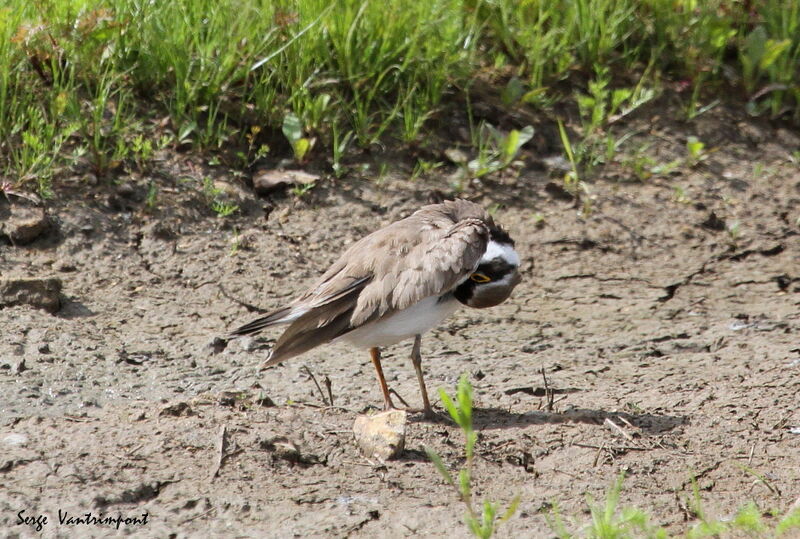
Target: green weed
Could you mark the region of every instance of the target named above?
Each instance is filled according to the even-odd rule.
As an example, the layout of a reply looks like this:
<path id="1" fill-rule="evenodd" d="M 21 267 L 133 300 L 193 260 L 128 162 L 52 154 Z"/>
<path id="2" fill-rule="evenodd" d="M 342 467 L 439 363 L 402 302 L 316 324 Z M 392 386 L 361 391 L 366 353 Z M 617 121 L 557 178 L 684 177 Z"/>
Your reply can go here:
<path id="1" fill-rule="evenodd" d="M 269 154 L 270 150 L 269 144 L 258 143 L 258 137 L 262 130 L 260 126 L 251 126 L 245 137 L 247 147 L 247 151 L 238 151 L 236 155 L 239 161 L 240 166 L 244 168 L 252 167 L 255 163 Z"/>
<path id="2" fill-rule="evenodd" d="M 239 210 L 239 205 L 226 200 L 224 191 L 222 188 L 215 186 L 213 179 L 209 177 L 205 177 L 202 181 L 202 192 L 206 201 L 211 209 L 218 217 L 222 218 L 227 217 L 235 213 Z"/>
<path id="3" fill-rule="evenodd" d="M 611 76 L 608 67 L 595 66 L 595 79 L 588 82 L 588 94 L 577 93 L 576 100 L 582 120 L 583 137 L 575 152 L 579 162 L 590 167 L 613 159 L 616 149 L 631 135 L 627 135 L 618 140 L 606 131 L 610 125 L 630 114 L 654 98 L 656 94 L 655 90 L 644 86 L 646 75 L 642 76 L 636 87 L 630 88 L 611 88 Z"/>
<path id="4" fill-rule="evenodd" d="M 353 137 L 353 132 L 349 131 L 343 134 L 335 124 L 332 128 L 332 167 L 335 178 L 341 178 L 348 172 L 348 168 L 344 165 L 342 161 L 347 152 Z"/>
<path id="5" fill-rule="evenodd" d="M 410 178 L 412 181 L 418 178 L 429 174 L 441 168 L 444 164 L 443 162 L 430 161 L 422 159 L 418 159 L 411 174 Z"/>
<path id="6" fill-rule="evenodd" d="M 673 189 L 673 193 L 672 200 L 678 203 L 683 204 L 691 204 L 692 200 L 684 188 L 680 186 L 675 186 Z"/>
<path id="7" fill-rule="evenodd" d="M 584 531 L 579 533 L 569 532 L 556 506 L 545 518 L 552 530 L 562 539 L 571 539 L 579 537 L 602 539 L 619 539 L 631 537 L 646 537 L 652 539 L 667 539 L 666 531 L 656 526 L 650 524 L 648 515 L 644 511 L 634 508 L 619 508 L 620 495 L 625 474 L 621 474 L 613 484 L 608 489 L 604 503 L 596 503 L 591 496 L 587 496 L 587 502 L 591 516 L 591 521 Z"/>
<path id="8" fill-rule="evenodd" d="M 159 190 L 156 182 L 151 180 L 148 185 L 147 193 L 145 199 L 145 208 L 150 211 L 155 210 L 158 200 L 158 194 Z"/>
<path id="9" fill-rule="evenodd" d="M 463 374 L 459 380 L 455 401 L 441 388 L 439 392 L 442 402 L 451 417 L 461 429 L 465 438 L 465 465 L 459 472 L 455 479 L 438 454 L 426 446 L 425 451 L 439 473 L 449 485 L 453 487 L 459 498 L 466 508 L 465 523 L 472 534 L 476 537 L 487 539 L 493 535 L 499 525 L 511 518 L 515 513 L 519 503 L 519 496 L 515 497 L 502 516 L 498 515 L 499 506 L 496 502 L 485 501 L 479 506 L 480 510 L 476 510 L 472 494 L 472 476 L 474 453 L 474 448 L 477 441 L 477 434 L 473 429 L 472 415 L 473 405 L 472 388 L 467 375 Z"/>
<path id="10" fill-rule="evenodd" d="M 558 123 L 560 139 L 568 160 L 572 169 L 565 174 L 563 178 L 563 184 L 564 190 L 573 195 L 576 199 L 582 202 L 581 214 L 585 217 L 591 213 L 593 200 L 588 185 L 580 179 L 577 159 L 570 140 L 562 121 L 559 118 Z"/>
<path id="11" fill-rule="evenodd" d="M 508 134 L 504 134 L 488 123 L 482 122 L 475 132 L 475 145 L 477 149 L 477 157 L 465 164 L 470 178 L 479 178 L 502 170 L 511 165 L 518 154 L 522 146 L 532 138 L 534 131 L 532 126 L 527 126 L 521 130 L 512 129 Z"/>
<path id="12" fill-rule="evenodd" d="M 555 534 L 561 539 L 623 539 L 635 537 L 639 538 L 658 539 L 670 537 L 664 529 L 651 523 L 651 517 L 644 511 L 637 508 L 619 508 L 624 475 L 620 475 L 609 488 L 603 502 L 595 502 L 590 495 L 586 497 L 591 520 L 576 531 L 570 531 L 556 504 L 545 516 L 546 521 Z M 735 514 L 728 518 L 716 519 L 709 516 L 704 507 L 697 482 L 692 478 L 692 494 L 686 505 L 698 521 L 682 536 L 691 539 L 718 537 L 744 537 L 769 538 L 790 537 L 789 533 L 797 533 L 800 529 L 800 508 L 791 509 L 782 516 L 776 511 L 763 512 L 754 502 L 749 502 L 737 510 Z"/>
<path id="13" fill-rule="evenodd" d="M 777 511 L 764 512 L 752 501 L 739 508 L 732 517 L 716 519 L 710 517 L 704 508 L 697 481 L 692 477 L 692 497 L 688 505 L 699 521 L 688 530 L 687 539 L 696 539 L 709 537 L 734 536 L 746 535 L 752 537 L 776 538 L 785 536 L 787 532 L 800 532 L 800 508 L 791 509 L 781 517 Z M 765 514 L 769 514 L 771 518 L 768 522 L 764 518 Z"/>
<path id="14" fill-rule="evenodd" d="M 293 186 L 290 190 L 293 195 L 294 196 L 299 199 L 302 198 L 312 190 L 316 186 L 316 182 L 308 182 L 310 183 L 305 183 Z"/>
<path id="15" fill-rule="evenodd" d="M 696 166 L 707 158 L 708 154 L 704 143 L 694 136 L 689 136 L 686 143 L 687 157 L 686 162 L 688 166 L 692 167 Z"/>
<path id="16" fill-rule="evenodd" d="M 315 139 L 304 136 L 304 130 L 299 119 L 296 115 L 290 113 L 285 116 L 282 128 L 282 132 L 289 142 L 293 151 L 295 160 L 299 163 L 304 162 L 308 153 L 315 143 Z"/>

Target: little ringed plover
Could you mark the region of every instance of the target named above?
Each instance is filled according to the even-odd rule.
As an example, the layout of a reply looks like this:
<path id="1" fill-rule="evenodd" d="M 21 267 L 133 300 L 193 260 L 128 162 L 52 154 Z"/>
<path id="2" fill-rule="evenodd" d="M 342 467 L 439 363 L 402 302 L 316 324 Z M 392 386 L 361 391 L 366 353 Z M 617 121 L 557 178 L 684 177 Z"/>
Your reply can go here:
<path id="1" fill-rule="evenodd" d="M 425 415 L 430 418 L 432 411 L 422 372 L 420 351 L 421 335 L 439 324 L 461 305 L 478 308 L 495 306 L 506 300 L 520 280 L 519 269 L 520 260 L 510 237 L 480 205 L 464 200 L 459 199 L 423 207 L 410 216 L 372 233 L 351 245 L 333 265 L 303 294 L 287 305 L 234 330 L 232 336 L 252 335 L 274 325 L 288 325 L 271 351 L 264 366 L 274 365 L 325 343 L 343 341 L 369 350 L 383 396 L 385 410 L 394 408 L 384 376 L 380 359 L 380 348 L 414 338 L 411 357 L 419 383 Z"/>

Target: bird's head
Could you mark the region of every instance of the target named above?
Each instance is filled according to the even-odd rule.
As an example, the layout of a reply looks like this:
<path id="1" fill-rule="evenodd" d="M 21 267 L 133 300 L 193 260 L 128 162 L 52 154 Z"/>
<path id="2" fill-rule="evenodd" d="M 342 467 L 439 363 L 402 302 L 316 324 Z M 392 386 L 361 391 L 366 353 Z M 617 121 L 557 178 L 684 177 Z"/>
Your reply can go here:
<path id="1" fill-rule="evenodd" d="M 473 273 L 455 289 L 454 295 L 461 303 L 474 308 L 486 308 L 500 304 L 508 298 L 515 287 L 520 282 L 519 267 L 520 262 L 519 257 L 514 248 L 513 240 L 505 233 L 501 231 L 493 234 L 485 252 Z"/>

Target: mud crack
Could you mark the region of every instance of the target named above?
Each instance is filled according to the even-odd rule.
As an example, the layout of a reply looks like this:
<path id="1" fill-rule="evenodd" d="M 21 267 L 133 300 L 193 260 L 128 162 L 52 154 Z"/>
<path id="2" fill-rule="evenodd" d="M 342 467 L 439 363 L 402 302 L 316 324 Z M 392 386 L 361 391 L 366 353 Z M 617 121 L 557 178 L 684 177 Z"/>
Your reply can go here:
<path id="1" fill-rule="evenodd" d="M 111 505 L 124 504 L 136 504 L 148 501 L 157 498 L 164 486 L 177 481 L 156 481 L 149 483 L 143 483 L 133 489 L 129 489 L 122 491 L 119 495 L 108 498 L 103 496 L 99 496 L 95 498 L 94 502 L 97 507 L 103 508 Z"/>
<path id="2" fill-rule="evenodd" d="M 748 249 L 738 252 L 718 254 L 703 263 L 700 268 L 689 274 L 679 281 L 664 287 L 665 295 L 657 298 L 657 302 L 664 303 L 672 299 L 675 295 L 680 287 L 689 284 L 697 276 L 706 273 L 710 265 L 727 260 L 735 261 L 737 262 L 743 260 L 752 255 L 756 254 L 768 257 L 775 256 L 783 252 L 786 247 L 782 244 L 777 244 L 771 247 L 762 249 Z"/>

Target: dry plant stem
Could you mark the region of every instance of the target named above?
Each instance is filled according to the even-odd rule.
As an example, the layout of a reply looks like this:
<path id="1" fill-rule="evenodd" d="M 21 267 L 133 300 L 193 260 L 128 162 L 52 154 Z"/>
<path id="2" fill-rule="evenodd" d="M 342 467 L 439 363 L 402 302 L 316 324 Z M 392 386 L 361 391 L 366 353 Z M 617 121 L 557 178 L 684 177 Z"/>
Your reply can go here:
<path id="1" fill-rule="evenodd" d="M 334 399 L 332 391 L 332 383 L 329 377 L 326 375 L 323 381 L 324 385 L 325 384 L 328 395 L 329 403 L 330 407 L 334 406 Z"/>
<path id="2" fill-rule="evenodd" d="M 223 425 L 220 430 L 217 445 L 217 461 L 210 479 L 212 482 L 217 477 L 223 465 L 226 456 L 227 442 L 227 426 Z"/>
<path id="3" fill-rule="evenodd" d="M 217 508 L 216 507 L 212 507 L 206 511 L 188 518 L 180 522 L 181 525 L 184 525 L 192 521 L 197 519 L 202 518 L 217 510 Z"/>
<path id="4" fill-rule="evenodd" d="M 597 448 L 597 453 L 595 454 L 595 458 L 593 462 L 593 467 L 597 467 L 598 463 L 599 463 L 602 452 L 605 448 L 607 443 L 603 442 L 600 447 Z"/>
<path id="5" fill-rule="evenodd" d="M 322 405 L 314 403 L 300 401 L 296 401 L 297 405 L 323 410 L 336 410 L 347 413 L 353 414 L 357 414 L 358 412 L 354 410 L 340 406 L 336 406 Z"/>
<path id="6" fill-rule="evenodd" d="M 621 435 L 626 439 L 633 442 L 633 437 L 618 425 L 609 418 L 604 419 L 604 424 L 608 426 L 613 430 Z"/>
<path id="7" fill-rule="evenodd" d="M 542 376 L 545 389 L 545 397 L 547 401 L 547 406 L 546 408 L 547 412 L 552 412 L 554 408 L 554 397 L 555 393 L 549 386 L 544 367 L 540 369 Z"/>
<path id="8" fill-rule="evenodd" d="M 126 453 L 126 457 L 131 457 L 143 447 L 144 447 L 144 444 L 139 444 L 130 450 Z"/>
<path id="9" fill-rule="evenodd" d="M 397 397 L 400 401 L 406 408 L 410 408 L 410 406 L 406 400 L 395 390 L 395 389 L 391 388 L 389 390 L 390 394 L 391 394 Z"/>
<path id="10" fill-rule="evenodd" d="M 216 283 L 221 295 L 226 298 L 238 304 L 248 310 L 248 312 L 265 313 L 269 312 L 269 310 L 257 306 L 241 300 L 229 294 L 220 283 Z M 207 284 L 215 284 L 212 280 L 207 282 L 201 283 L 195 287 L 196 289 Z"/>
<path id="11" fill-rule="evenodd" d="M 325 406 L 331 406 L 332 402 L 329 403 L 326 398 L 325 394 L 322 390 L 321 386 L 320 386 L 311 370 L 305 365 L 302 368 L 310 377 L 315 385 L 321 396 L 322 401 Z"/>

